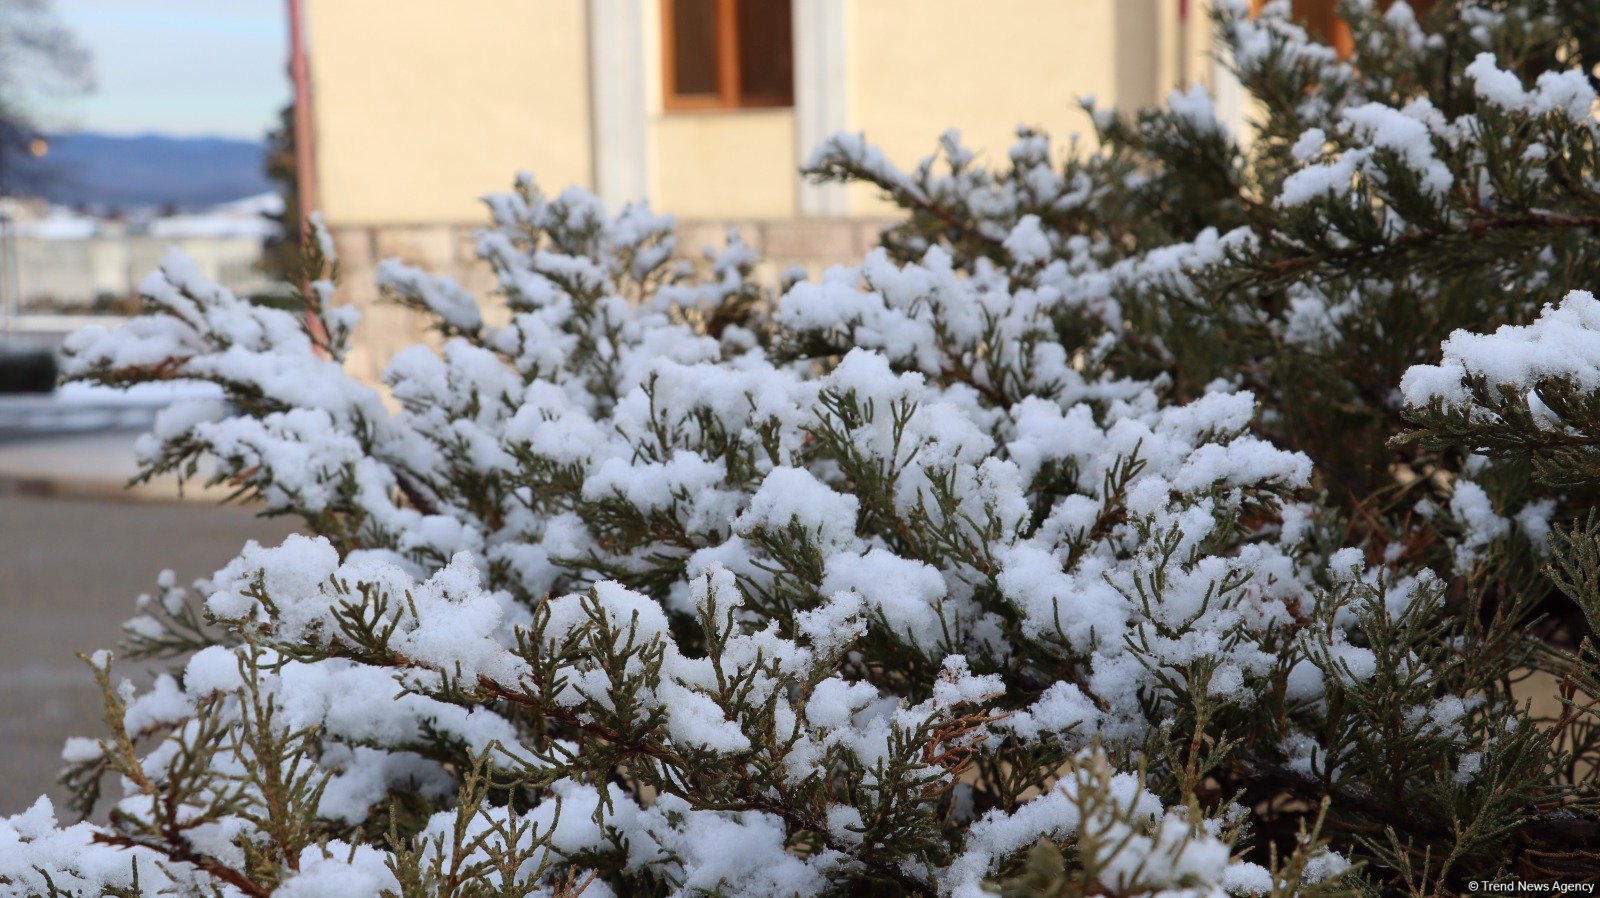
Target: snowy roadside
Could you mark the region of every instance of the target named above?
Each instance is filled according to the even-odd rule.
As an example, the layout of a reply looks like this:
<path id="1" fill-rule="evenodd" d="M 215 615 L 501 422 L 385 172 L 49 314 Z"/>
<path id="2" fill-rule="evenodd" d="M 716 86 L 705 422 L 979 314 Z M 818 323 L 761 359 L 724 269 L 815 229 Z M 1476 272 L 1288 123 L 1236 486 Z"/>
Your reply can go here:
<path id="1" fill-rule="evenodd" d="M 214 385 L 190 383 L 144 383 L 130 390 L 115 390 L 97 385 L 69 383 L 50 395 L 0 395 L 0 494 L 12 494 L 134 500 L 167 500 L 202 497 L 212 500 L 226 494 L 191 483 L 181 488 L 174 477 L 164 477 L 130 488 L 127 483 L 137 474 L 133 444 L 149 428 L 160 410 L 180 399 L 216 398 L 221 394 Z"/>
<path id="2" fill-rule="evenodd" d="M 0 444 L 16 439 L 111 430 L 140 430 L 148 428 L 159 410 L 180 399 L 220 398 L 221 392 L 215 385 L 204 383 L 171 382 L 140 384 L 125 390 L 84 383 L 67 383 L 50 394 L 0 394 Z"/>

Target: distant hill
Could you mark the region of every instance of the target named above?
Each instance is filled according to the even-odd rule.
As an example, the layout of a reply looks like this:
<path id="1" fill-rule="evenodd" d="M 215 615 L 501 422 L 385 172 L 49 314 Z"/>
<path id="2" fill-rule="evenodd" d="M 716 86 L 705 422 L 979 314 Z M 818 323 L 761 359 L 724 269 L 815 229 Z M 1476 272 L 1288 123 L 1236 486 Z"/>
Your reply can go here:
<path id="1" fill-rule="evenodd" d="M 264 175 L 265 142 L 218 138 L 186 138 L 157 135 L 124 136 L 81 132 L 51 136 L 49 153 L 43 158 L 20 164 L 10 187 L 19 193 L 42 197 L 58 204 L 124 208 L 172 206 L 192 209 L 261 194 L 277 189 Z"/>

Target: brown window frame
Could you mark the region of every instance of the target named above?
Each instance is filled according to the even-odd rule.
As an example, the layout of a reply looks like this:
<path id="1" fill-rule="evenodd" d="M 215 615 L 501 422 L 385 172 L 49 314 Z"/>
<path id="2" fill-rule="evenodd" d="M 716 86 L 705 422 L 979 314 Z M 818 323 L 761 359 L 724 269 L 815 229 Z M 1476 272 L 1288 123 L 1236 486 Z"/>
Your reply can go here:
<path id="1" fill-rule="evenodd" d="M 1324 40 L 1335 49 L 1341 59 L 1348 59 L 1354 52 L 1353 36 L 1349 26 L 1337 13 L 1337 0 L 1299 0 L 1292 3 L 1293 17 L 1308 29 L 1312 36 Z M 1435 0 L 1409 0 L 1414 13 L 1420 19 L 1427 15 L 1434 5 Z M 1252 0 L 1252 14 L 1259 14 L 1266 0 Z M 1379 0 L 1378 6 L 1382 10 L 1387 10 L 1394 0 Z"/>
<path id="2" fill-rule="evenodd" d="M 1348 58 L 1353 51 L 1353 39 L 1348 25 L 1336 14 L 1337 0 L 1299 0 L 1292 3 L 1291 19 L 1305 27 L 1313 39 L 1319 39 L 1334 47 L 1341 59 Z M 1253 15 L 1258 15 L 1268 0 L 1252 0 L 1251 9 Z"/>
<path id="3" fill-rule="evenodd" d="M 676 88 L 675 0 L 661 0 L 661 28 L 663 45 L 663 108 L 669 112 L 719 111 L 792 107 L 794 102 L 792 72 L 789 91 L 779 94 L 745 94 L 740 90 L 741 77 L 736 0 L 716 0 L 717 93 L 713 94 L 679 94 Z"/>

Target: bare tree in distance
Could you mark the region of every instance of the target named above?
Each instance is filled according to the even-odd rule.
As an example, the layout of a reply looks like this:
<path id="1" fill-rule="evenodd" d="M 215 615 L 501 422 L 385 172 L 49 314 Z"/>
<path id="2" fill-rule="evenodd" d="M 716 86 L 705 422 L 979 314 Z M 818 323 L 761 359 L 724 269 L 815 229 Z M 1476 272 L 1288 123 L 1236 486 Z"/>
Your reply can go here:
<path id="1" fill-rule="evenodd" d="M 40 175 L 36 166 L 10 164 L 37 155 L 40 124 L 31 103 L 39 96 L 79 94 L 92 88 L 94 83 L 90 55 L 70 29 L 60 21 L 53 0 L 7 0 L 0 4 L 0 194 Z"/>

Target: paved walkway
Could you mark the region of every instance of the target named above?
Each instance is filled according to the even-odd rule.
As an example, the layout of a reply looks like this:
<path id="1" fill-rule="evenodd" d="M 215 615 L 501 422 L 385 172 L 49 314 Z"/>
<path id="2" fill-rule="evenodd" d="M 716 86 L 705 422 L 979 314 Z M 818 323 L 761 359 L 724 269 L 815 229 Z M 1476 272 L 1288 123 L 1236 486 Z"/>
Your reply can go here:
<path id="1" fill-rule="evenodd" d="M 137 472 L 133 449 L 138 431 L 110 430 L 47 436 L 30 436 L 0 441 L 0 495 L 56 496 L 124 500 L 147 499 L 174 501 L 185 495 L 203 499 L 202 481 L 186 484 L 181 491 L 176 478 L 166 477 L 129 489 L 126 485 Z"/>
<path id="2" fill-rule="evenodd" d="M 133 449 L 138 436 L 150 427 L 158 410 L 177 398 L 209 398 L 216 390 L 208 385 L 145 384 L 128 393 L 82 384 L 72 384 L 59 388 L 54 395 L 0 394 L 0 495 L 49 495 L 102 498 L 177 499 L 181 495 L 198 496 L 202 489 L 199 483 L 186 484 L 181 493 L 175 477 L 164 478 L 127 490 L 127 483 L 137 472 Z M 215 491 L 212 497 L 219 498 L 226 493 Z"/>
<path id="3" fill-rule="evenodd" d="M 184 582 L 213 573 L 234 556 L 248 539 L 277 543 L 294 528 L 288 519 L 260 519 L 246 508 L 217 506 L 218 492 L 189 485 L 183 502 L 175 479 L 167 478 L 127 491 L 123 486 L 136 472 L 132 449 L 138 431 L 103 429 L 90 432 L 22 435 L 0 440 L 0 621 L 0 815 L 17 812 L 42 791 L 59 799 L 63 793 L 54 783 L 61 744 L 68 735 L 101 735 L 99 693 L 75 652 L 114 647 L 138 593 L 150 591 L 160 570 L 171 567 Z"/>
<path id="4" fill-rule="evenodd" d="M 137 472 L 133 448 L 138 433 L 132 431 L 107 431 L 53 436 L 28 436 L 0 441 L 0 491 L 46 495 L 103 493 L 108 498 L 120 494 L 124 485 Z"/>
<path id="5" fill-rule="evenodd" d="M 184 583 L 219 569 L 250 539 L 277 543 L 294 528 L 288 519 L 259 519 L 247 508 L 218 506 L 222 492 L 191 483 L 181 490 L 172 476 L 130 489 L 125 486 L 137 471 L 132 447 L 159 407 L 179 393 L 159 386 L 129 398 L 82 387 L 64 388 L 53 396 L 0 395 L 0 651 L 0 815 L 15 813 L 43 791 L 58 800 L 65 794 L 55 783 L 61 745 L 69 735 L 103 736 L 99 695 L 89 672 L 75 654 L 117 645 L 122 621 L 132 616 L 135 596 L 152 590 L 160 570 L 171 567 Z M 120 671 L 138 680 L 148 676 L 147 665 L 128 664 Z"/>

